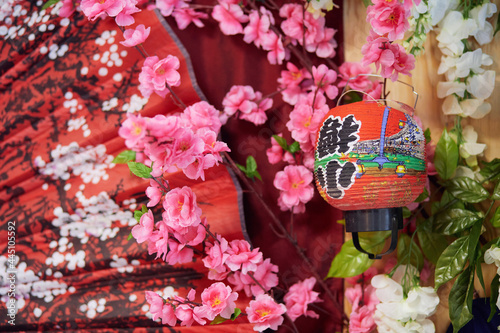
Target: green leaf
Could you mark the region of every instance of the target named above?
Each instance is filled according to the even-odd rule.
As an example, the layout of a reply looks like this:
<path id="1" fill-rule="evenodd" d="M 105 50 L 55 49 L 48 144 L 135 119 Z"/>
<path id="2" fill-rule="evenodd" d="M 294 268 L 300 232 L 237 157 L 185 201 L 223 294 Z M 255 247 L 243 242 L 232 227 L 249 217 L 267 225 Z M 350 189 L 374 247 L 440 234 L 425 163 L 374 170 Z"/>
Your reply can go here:
<path id="1" fill-rule="evenodd" d="M 487 190 L 480 184 L 476 181 L 470 178 L 466 177 L 459 177 L 452 180 L 451 181 L 448 187 L 448 191 L 454 196 L 459 199 L 466 202 L 473 203 L 477 203 L 482 201 L 488 198 L 489 194 Z"/>
<path id="2" fill-rule="evenodd" d="M 140 222 L 140 220 L 142 216 L 145 213 L 140 210 L 136 210 L 135 212 L 134 210 L 134 217 L 137 222 Z"/>
<path id="3" fill-rule="evenodd" d="M 431 135 L 430 128 L 428 128 L 424 131 L 424 135 L 426 142 L 426 143 L 430 143 L 431 141 Z"/>
<path id="4" fill-rule="evenodd" d="M 294 153 L 298 152 L 299 150 L 300 152 L 300 146 L 299 142 L 295 141 L 288 147 L 288 151 L 293 154 Z"/>
<path id="5" fill-rule="evenodd" d="M 119 164 L 124 164 L 133 161 L 135 161 L 136 157 L 136 152 L 131 150 L 125 150 L 120 153 L 113 159 L 112 163 Z"/>
<path id="6" fill-rule="evenodd" d="M 493 35 L 494 37 L 496 34 L 500 29 L 500 14 L 497 18 L 497 20 L 495 28 Z"/>
<path id="7" fill-rule="evenodd" d="M 233 314 L 232 314 L 230 319 L 233 321 L 242 313 L 241 309 L 237 308 L 236 307 Z"/>
<path id="8" fill-rule="evenodd" d="M 262 180 L 262 178 L 259 172 L 257 171 L 255 171 L 254 174 L 254 176 L 260 180 L 261 182 Z"/>
<path id="9" fill-rule="evenodd" d="M 58 3 L 58 2 L 62 0 L 51 0 L 47 1 L 42 7 L 42 10 L 46 9 L 51 6 Z"/>
<path id="10" fill-rule="evenodd" d="M 225 322 L 227 319 L 224 318 L 219 315 L 217 315 L 214 319 L 214 320 L 210 322 L 210 325 L 215 325 Z"/>
<path id="11" fill-rule="evenodd" d="M 485 178 L 492 180 L 496 180 L 500 179 L 500 158 L 496 158 L 490 162 L 482 162 L 482 167 L 480 171 L 480 174 Z"/>
<path id="12" fill-rule="evenodd" d="M 288 150 L 288 145 L 285 138 L 282 137 L 277 135 L 274 135 L 272 136 L 281 147 L 284 150 Z"/>
<path id="13" fill-rule="evenodd" d="M 500 182 L 498 182 L 495 187 L 491 198 L 493 199 L 491 200 L 499 200 L 500 198 Z"/>
<path id="14" fill-rule="evenodd" d="M 464 230 L 474 224 L 480 217 L 477 213 L 464 209 L 457 208 L 453 208 L 446 211 L 436 215 L 434 218 L 433 228 L 434 232 L 439 233 L 446 235 L 452 235 L 459 232 Z"/>
<path id="15" fill-rule="evenodd" d="M 499 295 L 500 279 L 498 275 L 495 275 L 492 280 L 490 290 L 491 290 L 490 299 L 490 314 L 487 321 L 490 322 L 493 318 L 497 310 L 496 302 L 498 298 Z"/>
<path id="16" fill-rule="evenodd" d="M 491 220 L 491 224 L 496 228 L 500 227 L 500 205 L 496 210 Z"/>
<path id="17" fill-rule="evenodd" d="M 435 274 L 435 288 L 436 290 L 443 284 L 452 279 L 460 273 L 463 269 L 467 260 L 468 252 L 468 242 L 469 238 L 467 235 L 456 240 L 445 249 L 439 258 L 436 265 Z"/>
<path id="18" fill-rule="evenodd" d="M 397 253 L 398 263 L 406 265 L 411 264 L 419 270 L 423 268 L 424 261 L 422 253 L 420 249 L 416 243 L 406 234 L 400 234 L 397 247 Z"/>
<path id="19" fill-rule="evenodd" d="M 127 241 L 131 240 L 133 237 L 132 233 L 130 233 L 127 238 Z"/>
<path id="20" fill-rule="evenodd" d="M 135 162 L 128 162 L 127 164 L 131 172 L 135 175 L 142 178 L 151 178 L 150 172 L 151 174 L 152 169 L 141 163 Z"/>
<path id="21" fill-rule="evenodd" d="M 141 209 L 142 213 L 147 213 L 148 211 L 148 207 L 146 205 L 142 205 Z"/>
<path id="22" fill-rule="evenodd" d="M 364 3 L 365 7 L 367 7 L 371 5 L 372 5 L 372 4 L 371 0 L 363 0 L 363 5 Z"/>
<path id="23" fill-rule="evenodd" d="M 405 205 L 403 208 L 403 218 L 409 218 L 411 216 L 411 212 Z"/>
<path id="24" fill-rule="evenodd" d="M 473 318 L 472 311 L 472 304 L 474 288 L 474 271 L 473 267 L 469 266 L 459 276 L 451 289 L 449 296 L 449 314 L 453 327 L 453 332 L 456 333 Z"/>
<path id="25" fill-rule="evenodd" d="M 434 219 L 432 218 L 424 222 L 425 226 L 417 228 L 417 234 L 420 245 L 423 252 L 426 258 L 436 265 L 439 258 L 442 253 L 446 248 L 448 244 L 447 239 L 441 234 L 432 233 L 430 225 Z"/>
<path id="26" fill-rule="evenodd" d="M 246 168 L 247 172 L 251 173 L 255 172 L 257 169 L 257 164 L 255 158 L 251 155 L 250 154 L 247 158 L 246 163 Z"/>
<path id="27" fill-rule="evenodd" d="M 468 243 L 469 263 L 475 262 L 474 261 L 476 257 L 476 250 L 478 249 L 479 245 L 479 238 L 482 232 L 482 221 L 484 220 L 480 219 L 482 220 L 476 222 L 472 227 L 470 230 Z"/>
<path id="28" fill-rule="evenodd" d="M 443 133 L 436 147 L 434 159 L 434 163 L 437 171 L 439 175 L 442 179 L 448 179 L 452 177 L 458 164 L 458 160 L 459 156 L 458 147 L 456 143 L 449 135 L 446 129 L 444 129 Z"/>
<path id="29" fill-rule="evenodd" d="M 479 246 L 478 246 L 477 250 L 476 267 L 476 273 L 479 281 L 484 291 L 486 289 L 483 275 L 481 263 L 481 258 L 484 258 L 484 256 L 481 257 L 481 250 Z"/>
<path id="30" fill-rule="evenodd" d="M 246 174 L 247 172 L 247 171 L 246 167 L 243 166 L 237 163 L 236 164 L 236 165 L 242 172 Z"/>
<path id="31" fill-rule="evenodd" d="M 422 202 L 427 198 L 429 197 L 429 192 L 428 194 L 427 188 L 424 187 L 424 190 L 414 201 L 418 203 Z"/>
<path id="32" fill-rule="evenodd" d="M 358 275 L 366 271 L 374 262 L 374 260 L 370 259 L 367 254 L 358 251 L 355 247 L 352 240 L 349 240 L 343 244 L 340 252 L 335 257 L 332 262 L 327 278 L 334 277 L 346 278 Z M 377 253 L 381 251 L 385 244 L 385 239 L 376 238 L 374 239 L 360 237 L 360 244 L 365 250 Z"/>

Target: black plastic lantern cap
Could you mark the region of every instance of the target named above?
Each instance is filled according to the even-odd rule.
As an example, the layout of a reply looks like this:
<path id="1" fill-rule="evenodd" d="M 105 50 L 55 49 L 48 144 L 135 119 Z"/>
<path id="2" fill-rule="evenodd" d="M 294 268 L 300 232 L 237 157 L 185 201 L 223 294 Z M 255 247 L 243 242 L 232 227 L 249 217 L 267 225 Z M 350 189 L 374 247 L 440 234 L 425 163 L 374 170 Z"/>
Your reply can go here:
<path id="1" fill-rule="evenodd" d="M 358 251 L 368 254 L 370 259 L 379 259 L 384 255 L 391 253 L 396 248 L 398 240 L 398 231 L 403 228 L 403 218 L 402 207 L 397 207 L 393 208 L 372 209 L 364 210 L 345 211 L 344 214 L 345 223 L 347 232 L 351 232 L 354 245 Z M 388 250 L 384 253 L 375 255 L 364 250 L 359 243 L 358 232 L 386 231 L 391 229 L 391 244 Z"/>

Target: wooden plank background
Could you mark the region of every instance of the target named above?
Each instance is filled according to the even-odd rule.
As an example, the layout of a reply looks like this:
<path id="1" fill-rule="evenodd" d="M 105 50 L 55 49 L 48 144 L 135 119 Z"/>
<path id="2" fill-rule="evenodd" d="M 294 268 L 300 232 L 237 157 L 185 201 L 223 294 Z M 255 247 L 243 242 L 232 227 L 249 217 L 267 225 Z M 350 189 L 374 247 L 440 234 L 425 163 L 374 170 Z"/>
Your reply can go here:
<path id="1" fill-rule="evenodd" d="M 412 73 L 412 77 L 400 76 L 401 80 L 413 86 L 415 90 L 419 95 L 418 102 L 415 113 L 422 121 L 424 127 L 430 129 L 433 142 L 436 143 L 440 136 L 444 127 L 452 126 L 454 121 L 453 117 L 445 116 L 441 109 L 443 100 L 437 97 L 437 82 L 445 80 L 444 76 L 437 73 L 441 57 L 441 52 L 437 46 L 435 32 L 430 32 L 425 45 L 425 53 L 417 58 L 416 66 Z M 463 122 L 464 126 L 468 124 L 473 125 L 478 135 L 478 142 L 487 144 L 484 156 L 488 161 L 500 157 L 500 37 L 499 32 L 492 42 L 483 48 L 483 52 L 491 56 L 495 62 L 485 69 L 497 71 L 495 88 L 492 95 L 488 100 L 492 106 L 491 112 L 484 118 L 480 120 L 468 119 Z M 361 48 L 365 43 L 371 26 L 366 22 L 366 8 L 361 0 L 343 0 L 344 40 L 343 49 L 346 61 L 356 62 L 362 60 Z M 435 324 L 437 333 L 445 333 L 449 325 L 448 306 L 447 298 L 451 285 L 447 284 L 438 291 L 441 301 L 436 314 L 431 317 Z M 414 97 L 410 88 L 401 84 L 394 84 L 388 87 L 391 92 L 390 98 L 404 102 L 409 105 L 413 105 Z M 495 269 L 487 268 L 484 278 L 487 285 L 491 281 L 495 273 Z M 489 288 L 484 292 L 476 280 L 475 284 L 480 297 L 489 296 Z M 494 27 L 498 13 L 490 19 Z M 350 311 L 350 304 L 345 304 L 346 312 Z M 500 10 L 500 0 L 495 0 L 496 5 Z M 351 235 L 346 235 L 347 240 Z"/>

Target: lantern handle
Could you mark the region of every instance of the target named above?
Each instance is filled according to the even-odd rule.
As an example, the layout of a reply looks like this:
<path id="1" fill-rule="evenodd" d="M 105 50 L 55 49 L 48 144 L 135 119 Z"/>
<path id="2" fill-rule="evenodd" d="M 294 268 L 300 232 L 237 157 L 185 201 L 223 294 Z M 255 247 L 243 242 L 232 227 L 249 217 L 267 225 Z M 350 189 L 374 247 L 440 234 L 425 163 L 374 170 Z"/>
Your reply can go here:
<path id="1" fill-rule="evenodd" d="M 359 251 L 368 255 L 369 259 L 381 259 L 383 255 L 384 255 L 388 254 L 392 252 L 396 249 L 398 241 L 398 223 L 397 219 L 393 218 L 392 220 L 391 237 L 391 243 L 389 248 L 386 252 L 379 254 L 375 254 L 368 252 L 361 247 L 359 240 L 358 232 L 352 232 L 352 237 L 353 243 L 356 249 Z"/>
<path id="2" fill-rule="evenodd" d="M 337 101 L 337 106 L 338 106 L 342 97 L 349 92 L 352 91 L 360 92 L 364 94 L 369 96 L 375 101 L 377 100 L 373 98 L 373 97 L 365 92 L 360 91 L 351 89 L 346 92 L 346 88 L 351 80 L 357 79 L 357 78 L 361 76 L 365 76 L 383 78 L 381 75 L 377 74 L 357 74 L 356 76 L 352 77 L 351 77 L 346 81 L 346 85 L 344 87 L 341 95 Z M 411 88 L 413 93 L 416 97 L 415 96 L 415 101 L 413 109 L 415 110 L 418 101 L 419 95 L 415 90 L 413 86 L 407 83 L 400 80 L 395 81 L 403 84 Z"/>

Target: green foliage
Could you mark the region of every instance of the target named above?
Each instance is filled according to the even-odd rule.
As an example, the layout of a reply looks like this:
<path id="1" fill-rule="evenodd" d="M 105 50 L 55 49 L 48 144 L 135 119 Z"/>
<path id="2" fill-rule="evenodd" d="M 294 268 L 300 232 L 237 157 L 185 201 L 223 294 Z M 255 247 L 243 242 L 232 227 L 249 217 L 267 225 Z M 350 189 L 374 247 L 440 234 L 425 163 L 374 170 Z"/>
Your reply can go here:
<path id="1" fill-rule="evenodd" d="M 471 203 L 477 203 L 483 201 L 489 197 L 488 191 L 480 184 L 476 181 L 470 178 L 466 177 L 459 177 L 451 180 L 447 190 L 455 197 L 463 201 Z"/>
<path id="2" fill-rule="evenodd" d="M 490 314 L 488 318 L 488 322 L 490 322 L 493 318 L 497 310 L 496 302 L 499 296 L 500 281 L 500 277 L 496 274 L 493 278 L 490 289 L 491 290 L 490 299 Z"/>
<path id="3" fill-rule="evenodd" d="M 224 318 L 219 315 L 217 315 L 211 323 L 210 321 L 210 325 L 214 325 L 222 323 L 228 320 L 229 319 Z M 231 315 L 230 320 L 234 321 L 242 313 L 241 309 L 237 308 L 235 308 L 234 313 Z"/>
<path id="4" fill-rule="evenodd" d="M 455 171 L 458 164 L 459 153 L 457 143 L 451 138 L 446 129 L 444 129 L 443 133 L 436 147 L 435 153 L 434 160 L 435 167 L 440 177 L 445 180 L 450 179 L 453 175 Z"/>
<path id="5" fill-rule="evenodd" d="M 257 178 L 262 181 L 262 180 L 261 176 L 257 170 L 257 164 L 255 158 L 251 155 L 250 154 L 247 158 L 246 163 L 246 167 L 239 164 L 235 164 L 246 176 L 254 181 L 256 180 L 253 178 Z"/>
<path id="6" fill-rule="evenodd" d="M 416 267 L 420 270 L 423 268 L 424 261 L 423 257 L 422 252 L 418 246 L 411 237 L 406 234 L 400 234 L 397 247 L 397 253 L 398 263 L 406 265 L 410 264 Z"/>
<path id="7" fill-rule="evenodd" d="M 50 0 L 48 1 L 43 5 L 41 9 L 43 10 L 48 8 L 53 5 L 56 4 L 62 0 Z"/>
<path id="8" fill-rule="evenodd" d="M 136 152 L 131 150 L 125 150 L 120 153 L 113 159 L 112 163 L 119 164 L 124 164 L 130 162 L 135 162 L 136 156 Z"/>
<path id="9" fill-rule="evenodd" d="M 340 252 L 336 256 L 332 262 L 327 278 L 333 277 L 342 278 L 350 277 L 358 275 L 364 272 L 373 264 L 374 260 L 370 259 L 367 254 L 358 251 L 355 247 L 352 240 L 348 240 L 343 245 Z M 385 240 L 389 235 L 389 233 L 383 232 L 375 232 L 373 233 L 365 233 L 364 237 L 360 237 L 360 245 L 367 251 L 374 253 L 379 253 L 384 248 Z"/>
<path id="10" fill-rule="evenodd" d="M 431 226 L 433 220 L 432 218 L 422 223 L 417 229 L 417 234 L 420 245 L 423 252 L 426 258 L 434 264 L 437 264 L 437 262 L 442 253 L 446 248 L 448 243 L 446 238 L 441 234 L 436 233 L 432 232 Z"/>
<path id="11" fill-rule="evenodd" d="M 294 154 L 300 151 L 300 146 L 299 142 L 295 141 L 291 144 L 289 145 L 286 140 L 286 139 L 282 137 L 277 135 L 276 135 L 271 136 L 275 139 L 282 149 L 291 153 Z"/>
<path id="12" fill-rule="evenodd" d="M 462 272 L 467 260 L 468 255 L 469 237 L 467 236 L 463 236 L 452 243 L 445 249 L 439 258 L 436 265 L 435 276 L 435 288 L 437 289 L 443 284 L 452 279 Z"/>
<path id="13" fill-rule="evenodd" d="M 458 332 L 459 330 L 473 318 L 472 311 L 472 306 L 474 287 L 474 267 L 468 266 L 458 277 L 449 294 L 449 314 L 453 327 L 454 333 Z"/>
<path id="14" fill-rule="evenodd" d="M 131 172 L 135 175 L 141 178 L 152 178 L 151 174 L 152 169 L 141 163 L 135 162 L 128 162 L 127 164 Z"/>
<path id="15" fill-rule="evenodd" d="M 477 213 L 469 210 L 457 208 L 451 208 L 446 211 L 436 215 L 434 219 L 434 223 L 433 226 L 434 232 L 439 233 L 446 235 L 452 235 L 468 228 L 474 224 L 477 220 L 481 218 Z"/>

